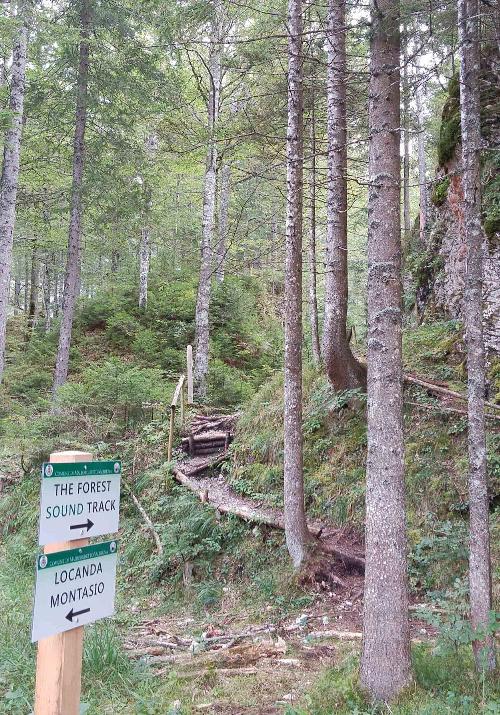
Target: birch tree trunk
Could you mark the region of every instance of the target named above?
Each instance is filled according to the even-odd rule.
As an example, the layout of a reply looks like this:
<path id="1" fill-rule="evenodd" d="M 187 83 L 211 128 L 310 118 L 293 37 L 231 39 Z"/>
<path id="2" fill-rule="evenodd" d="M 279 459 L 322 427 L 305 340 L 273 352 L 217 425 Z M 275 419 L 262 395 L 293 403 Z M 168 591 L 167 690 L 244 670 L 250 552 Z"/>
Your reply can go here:
<path id="1" fill-rule="evenodd" d="M 309 199 L 310 203 L 309 226 L 308 256 L 309 262 L 309 314 L 313 360 L 316 365 L 320 365 L 321 357 L 318 317 L 317 282 L 316 251 L 316 128 L 315 105 L 315 93 L 314 88 L 315 76 L 313 70 L 311 79 L 312 83 L 310 135 L 310 149 L 311 153 L 309 177 Z"/>
<path id="2" fill-rule="evenodd" d="M 488 624 L 489 614 L 492 608 L 490 544 L 485 422 L 485 351 L 483 337 L 483 318 L 482 303 L 484 239 L 481 224 L 480 151 L 481 147 L 479 74 L 480 70 L 479 35 L 479 0 L 459 0 L 460 92 L 462 151 L 462 169 L 464 196 L 464 226 L 467 252 L 466 282 L 464 296 L 464 313 L 466 333 L 468 384 L 468 435 L 470 536 L 469 577 L 471 620 L 473 629 L 483 628 Z M 473 645 L 476 665 L 479 670 L 491 670 L 495 668 L 495 647 L 493 635 L 476 639 Z"/>
<path id="3" fill-rule="evenodd" d="M 347 336 L 348 282 L 347 243 L 347 122 L 346 99 L 347 68 L 346 53 L 345 0 L 328 0 L 327 55 L 328 59 L 327 78 L 328 183 L 327 192 L 327 235 L 325 249 L 325 296 L 322 353 L 328 377 L 337 390 L 341 390 L 366 386 L 365 370 L 352 353 Z"/>
<path id="4" fill-rule="evenodd" d="M 416 101 L 418 120 L 418 161 L 419 183 L 419 211 L 420 215 L 419 222 L 419 235 L 421 246 L 425 244 L 425 236 L 427 228 L 428 194 L 427 189 L 425 143 L 425 131 L 422 116 L 423 106 L 420 86 L 416 91 Z"/>
<path id="5" fill-rule="evenodd" d="M 288 119 L 286 152 L 287 158 L 286 254 L 285 261 L 285 346 L 284 369 L 284 512 L 286 544 L 293 563 L 297 569 L 307 556 L 308 533 L 305 515 L 303 473 L 302 396 L 302 218 L 303 202 L 303 115 L 302 0 L 288 0 Z"/>
<path id="6" fill-rule="evenodd" d="M 230 187 L 231 167 L 230 163 L 224 163 L 221 172 L 220 200 L 219 207 L 218 237 L 216 261 L 216 278 L 219 283 L 224 281 L 228 231 L 229 202 L 230 198 Z"/>
<path id="7" fill-rule="evenodd" d="M 91 0 L 80 0 L 80 39 L 74 137 L 73 150 L 73 163 L 70 216 L 67 258 L 62 306 L 62 316 L 53 384 L 53 397 L 57 390 L 67 379 L 72 330 L 75 308 L 80 286 L 81 257 L 82 209 L 82 198 L 87 110 L 88 77 L 89 69 L 89 39 L 91 23 Z"/>
<path id="8" fill-rule="evenodd" d="M 140 245 L 139 248 L 139 308 L 145 309 L 147 305 L 148 284 L 150 257 L 150 232 L 149 227 L 145 226 L 141 229 Z"/>
<path id="9" fill-rule="evenodd" d="M 396 697 L 410 682 L 410 655 L 404 486 L 404 445 L 403 441 L 401 328 L 402 318 L 400 194 L 400 54 L 399 5 L 393 0 L 372 0 L 371 15 L 372 24 L 371 47 L 369 124 L 370 136 L 369 159 L 368 246 L 368 409 L 367 413 L 368 443 L 366 486 L 366 524 L 364 610 L 361 682 L 372 698 L 387 701 Z"/>
<path id="10" fill-rule="evenodd" d="M 46 255 L 44 263 L 43 286 L 44 314 L 44 330 L 46 334 L 50 331 L 51 323 L 51 278 L 49 256 Z"/>
<path id="11" fill-rule="evenodd" d="M 209 64 L 209 78 L 210 86 L 207 111 L 208 117 L 208 140 L 204 186 L 202 228 L 201 259 L 195 318 L 195 349 L 194 372 L 195 392 L 198 400 L 206 399 L 209 358 L 209 317 L 211 293 L 212 259 L 212 247 L 215 221 L 217 148 L 216 135 L 221 86 L 221 68 L 222 46 L 220 42 L 222 35 L 223 15 L 222 0 L 215 0 L 215 10 L 212 25 Z"/>
<path id="12" fill-rule="evenodd" d="M 12 115 L 10 126 L 6 133 L 5 137 L 2 172 L 0 183 L 0 383 L 3 377 L 5 361 L 5 348 L 9 293 L 12 262 L 13 237 L 16 214 L 16 205 L 19 173 L 25 87 L 28 30 L 27 23 L 27 1 L 21 5 L 20 12 L 21 24 L 13 48 L 9 109 Z"/>

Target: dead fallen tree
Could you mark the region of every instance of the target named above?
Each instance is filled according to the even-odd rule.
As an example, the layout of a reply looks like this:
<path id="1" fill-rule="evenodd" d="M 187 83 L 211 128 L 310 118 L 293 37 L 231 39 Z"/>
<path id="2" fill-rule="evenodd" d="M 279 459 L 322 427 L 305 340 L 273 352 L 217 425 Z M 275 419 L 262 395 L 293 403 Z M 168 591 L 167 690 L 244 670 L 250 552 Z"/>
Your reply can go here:
<path id="1" fill-rule="evenodd" d="M 180 467 L 174 467 L 173 474 L 176 480 L 197 495 L 200 501 L 211 504 L 221 513 L 233 514 L 246 521 L 262 524 L 277 529 L 284 530 L 284 516 L 282 511 L 278 509 L 265 508 L 241 497 L 232 491 L 226 483 L 224 487 L 225 494 L 217 493 L 217 489 L 212 487 L 210 480 L 195 478 L 195 473 L 190 468 L 189 475 L 184 473 Z M 335 557 L 345 566 L 364 574 L 365 562 L 363 557 L 345 550 L 328 537 L 326 525 L 311 523 L 308 526 L 311 536 L 317 538 L 317 545 L 320 551 Z"/>
<path id="2" fill-rule="evenodd" d="M 462 394 L 434 382 L 422 379 L 422 378 L 411 374 L 405 373 L 404 376 L 404 381 L 408 383 L 417 385 L 433 393 L 465 402 L 467 402 L 467 395 Z M 485 406 L 494 410 L 500 411 L 500 405 L 487 401 L 486 400 Z M 496 418 L 496 415 L 492 415 L 486 414 L 487 417 L 492 417 Z"/>

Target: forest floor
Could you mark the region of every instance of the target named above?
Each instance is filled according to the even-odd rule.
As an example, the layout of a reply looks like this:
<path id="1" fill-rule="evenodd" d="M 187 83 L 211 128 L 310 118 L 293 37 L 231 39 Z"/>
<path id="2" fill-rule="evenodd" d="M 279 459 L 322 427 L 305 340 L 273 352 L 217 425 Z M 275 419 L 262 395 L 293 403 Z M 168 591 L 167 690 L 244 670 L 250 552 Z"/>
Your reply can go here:
<path id="1" fill-rule="evenodd" d="M 129 633 L 123 642 L 129 657 L 146 662 L 160 681 L 174 669 L 178 678 L 191 688 L 194 712 L 261 715 L 283 712 L 284 707 L 300 703 L 305 692 L 326 667 L 332 667 L 349 654 L 357 653 L 361 639 L 362 577 L 356 576 L 347 580 L 341 588 L 320 594 L 312 606 L 304 608 L 298 617 L 293 616 L 274 621 L 259 623 L 248 622 L 242 615 L 236 616 L 231 608 L 222 611 L 208 623 L 191 618 L 180 618 L 175 615 L 141 621 Z M 417 619 L 412 621 L 412 637 L 414 644 L 432 640 L 433 630 Z"/>

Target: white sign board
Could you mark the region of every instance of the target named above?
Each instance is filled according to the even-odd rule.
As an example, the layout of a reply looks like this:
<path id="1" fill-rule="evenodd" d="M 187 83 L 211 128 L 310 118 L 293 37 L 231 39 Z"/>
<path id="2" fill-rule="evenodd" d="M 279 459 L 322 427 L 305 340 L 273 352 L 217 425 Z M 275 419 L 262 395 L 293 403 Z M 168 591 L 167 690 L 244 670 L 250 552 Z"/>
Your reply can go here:
<path id="1" fill-rule="evenodd" d="M 120 487 L 121 465 L 119 461 L 103 461 L 97 462 L 65 463 L 43 463 L 42 468 L 42 477 L 39 531 L 39 545 L 42 545 L 113 533 L 117 531 L 119 526 Z"/>
<path id="2" fill-rule="evenodd" d="M 116 565 L 117 559 L 117 541 L 112 541 L 83 547 L 37 556 L 36 583 L 32 630 L 32 642 L 113 615 L 114 611 Z"/>

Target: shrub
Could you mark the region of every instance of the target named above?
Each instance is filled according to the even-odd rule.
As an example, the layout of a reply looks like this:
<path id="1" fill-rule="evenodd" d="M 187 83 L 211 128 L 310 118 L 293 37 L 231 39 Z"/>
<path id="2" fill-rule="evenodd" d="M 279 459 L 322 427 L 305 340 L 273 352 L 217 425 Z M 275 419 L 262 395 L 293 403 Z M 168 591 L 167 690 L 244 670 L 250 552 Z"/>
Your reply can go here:
<path id="1" fill-rule="evenodd" d="M 133 343 L 140 328 L 139 321 L 125 311 L 121 310 L 109 318 L 107 322 L 106 333 L 107 339 L 112 346 L 126 350 L 130 350 Z"/>
<path id="2" fill-rule="evenodd" d="M 214 358 L 210 362 L 208 379 L 210 400 L 214 403 L 224 406 L 236 405 L 243 402 L 251 396 L 253 392 L 253 388 L 251 383 L 245 380 L 243 372 L 222 362 L 221 360 Z"/>
<path id="3" fill-rule="evenodd" d="M 57 402 L 60 407 L 75 415 L 82 416 L 89 412 L 96 412 L 112 421 L 118 422 L 127 421 L 133 410 L 140 410 L 144 402 L 166 400 L 165 385 L 160 370 L 151 368 L 141 368 L 127 363 L 117 358 L 111 358 L 103 363 L 85 368 L 80 381 L 70 381 L 58 389 Z"/>

